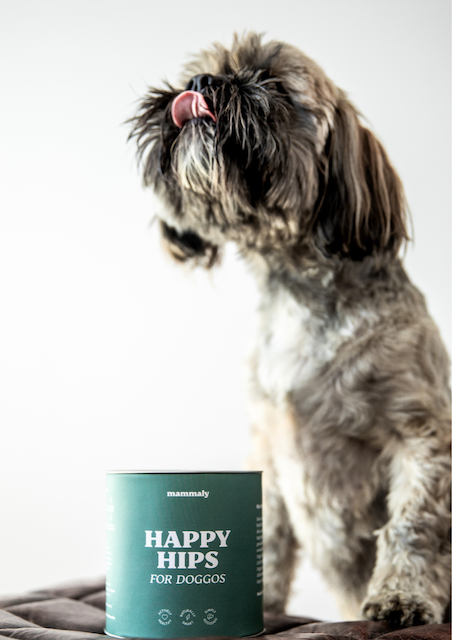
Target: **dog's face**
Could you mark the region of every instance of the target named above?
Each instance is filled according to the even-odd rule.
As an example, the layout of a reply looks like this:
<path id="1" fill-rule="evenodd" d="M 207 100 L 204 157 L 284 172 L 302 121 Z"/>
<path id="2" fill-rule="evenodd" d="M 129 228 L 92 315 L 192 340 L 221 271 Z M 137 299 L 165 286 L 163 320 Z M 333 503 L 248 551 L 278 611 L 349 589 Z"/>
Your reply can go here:
<path id="1" fill-rule="evenodd" d="M 230 51 L 219 45 L 199 55 L 185 70 L 181 89 L 150 90 L 133 121 L 132 137 L 137 137 L 139 156 L 143 161 L 145 184 L 153 187 L 164 203 L 161 216 L 163 237 L 170 252 L 178 260 L 192 259 L 208 267 L 215 262 L 225 241 L 234 240 L 243 252 L 258 252 L 264 256 L 282 256 L 295 262 L 336 257 L 358 260 L 367 255 L 382 252 L 395 255 L 406 236 L 403 193 L 398 179 L 378 141 L 360 123 L 355 109 L 315 63 L 292 46 L 273 42 L 263 44 L 259 36 L 250 35 L 241 40 L 236 38 Z"/>

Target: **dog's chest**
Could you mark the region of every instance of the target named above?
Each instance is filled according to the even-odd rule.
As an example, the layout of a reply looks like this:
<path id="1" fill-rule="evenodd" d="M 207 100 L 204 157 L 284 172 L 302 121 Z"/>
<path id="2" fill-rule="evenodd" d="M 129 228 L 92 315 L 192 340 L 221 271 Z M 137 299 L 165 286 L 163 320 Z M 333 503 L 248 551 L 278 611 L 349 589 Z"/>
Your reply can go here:
<path id="1" fill-rule="evenodd" d="M 280 288 L 267 299 L 261 310 L 259 330 L 257 340 L 257 362 L 256 372 L 259 384 L 268 396 L 277 403 L 283 400 L 290 391 L 301 388 L 312 381 L 327 363 L 333 359 L 340 345 L 352 335 L 354 323 L 346 318 L 341 324 L 334 318 L 313 313 L 311 309 L 300 302 L 286 289 Z"/>

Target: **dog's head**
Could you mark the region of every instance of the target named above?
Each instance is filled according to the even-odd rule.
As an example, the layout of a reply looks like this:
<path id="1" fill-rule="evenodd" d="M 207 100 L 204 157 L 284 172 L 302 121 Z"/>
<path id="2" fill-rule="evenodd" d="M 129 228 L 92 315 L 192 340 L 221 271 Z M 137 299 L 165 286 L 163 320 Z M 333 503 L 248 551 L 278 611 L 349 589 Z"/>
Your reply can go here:
<path id="1" fill-rule="evenodd" d="M 334 85 L 314 62 L 292 46 L 275 42 L 263 43 L 261 37 L 252 34 L 240 39 L 236 37 L 230 51 L 219 45 L 202 53 L 186 66 L 181 89 L 150 90 L 143 100 L 133 123 L 132 137 L 137 139 L 139 156 L 143 163 L 145 184 L 153 187 L 164 203 L 161 219 L 163 237 L 170 252 L 178 260 L 192 259 L 209 267 L 215 262 L 225 241 L 234 240 L 242 251 L 258 252 L 265 256 L 280 256 L 298 262 L 308 259 L 336 257 L 357 260 L 373 254 L 384 253 L 395 256 L 406 237 L 404 196 L 400 182 L 381 145 L 370 131 L 362 126 L 356 111 L 343 92 Z"/>

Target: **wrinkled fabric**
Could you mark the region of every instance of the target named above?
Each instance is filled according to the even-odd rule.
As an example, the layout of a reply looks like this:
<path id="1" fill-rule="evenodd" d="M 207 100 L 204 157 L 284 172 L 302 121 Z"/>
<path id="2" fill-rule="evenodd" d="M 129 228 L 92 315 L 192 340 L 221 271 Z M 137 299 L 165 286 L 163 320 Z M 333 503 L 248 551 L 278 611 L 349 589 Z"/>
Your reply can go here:
<path id="1" fill-rule="evenodd" d="M 104 579 L 73 582 L 23 594 L 7 596 L 0 596 L 0 639 L 11 638 L 22 640 L 91 640 L 108 637 L 103 632 L 105 621 L 105 600 Z M 442 624 L 428 625 L 398 629 L 385 622 L 360 621 L 340 622 L 323 622 L 307 617 L 265 614 L 265 633 L 260 637 L 264 640 L 369 640 L 377 638 L 381 640 L 451 640 L 451 624 Z"/>

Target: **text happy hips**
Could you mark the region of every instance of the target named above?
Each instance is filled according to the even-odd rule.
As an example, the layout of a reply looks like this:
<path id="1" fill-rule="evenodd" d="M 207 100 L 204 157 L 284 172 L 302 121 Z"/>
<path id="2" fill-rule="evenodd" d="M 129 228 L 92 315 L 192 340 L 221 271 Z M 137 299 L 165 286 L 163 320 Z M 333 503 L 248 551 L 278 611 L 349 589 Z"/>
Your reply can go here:
<path id="1" fill-rule="evenodd" d="M 170 548 L 177 549 L 192 549 L 192 545 L 196 543 L 196 547 L 200 549 L 208 549 L 210 544 L 216 541 L 219 548 L 226 548 L 228 538 L 232 530 L 200 531 L 183 531 L 178 534 L 176 531 L 168 531 L 164 540 L 164 531 L 145 530 L 145 547 L 150 547 L 158 549 Z M 219 551 L 176 551 L 157 551 L 157 569 L 195 569 L 204 562 L 204 568 L 211 569 L 217 567 L 219 563 L 218 557 Z"/>

